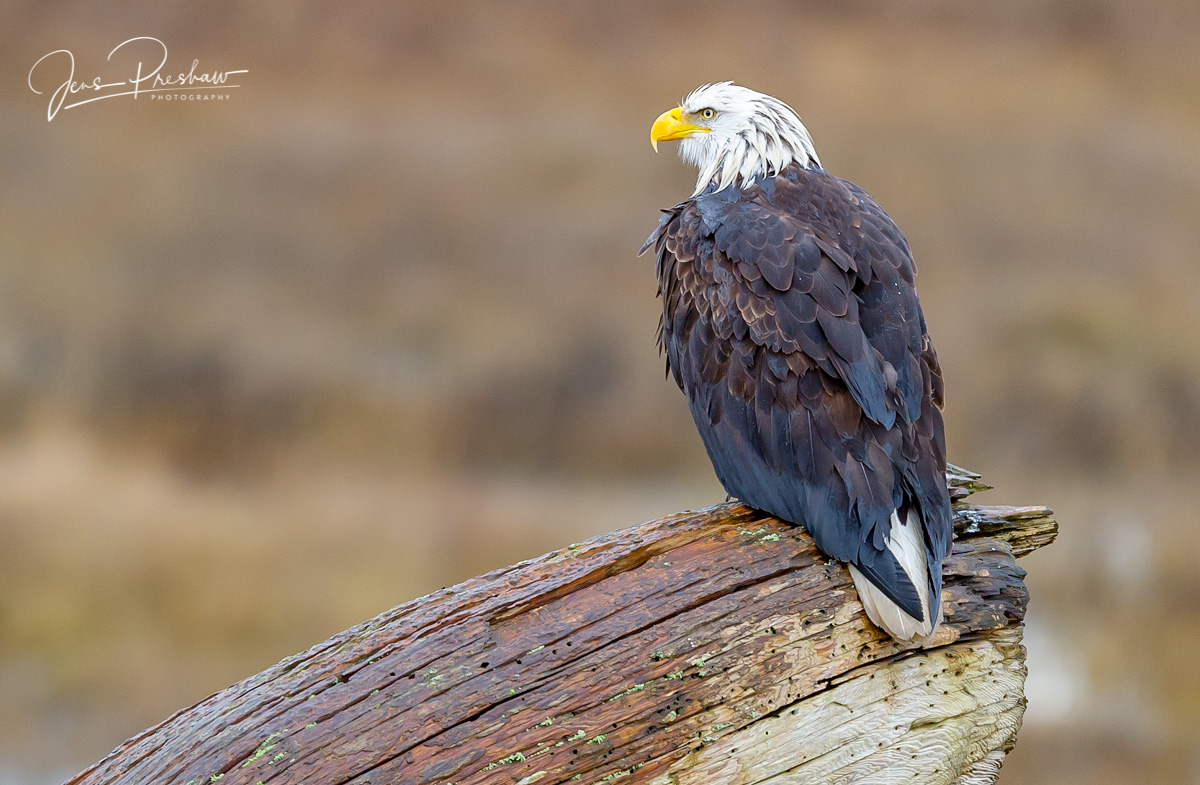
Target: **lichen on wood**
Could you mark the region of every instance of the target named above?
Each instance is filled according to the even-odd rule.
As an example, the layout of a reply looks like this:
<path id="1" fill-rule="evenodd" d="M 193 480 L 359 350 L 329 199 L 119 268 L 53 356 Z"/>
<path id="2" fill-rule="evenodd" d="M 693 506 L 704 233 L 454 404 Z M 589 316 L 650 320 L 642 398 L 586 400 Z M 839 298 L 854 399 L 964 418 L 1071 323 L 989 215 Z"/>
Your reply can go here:
<path id="1" fill-rule="evenodd" d="M 659 785 L 825 783 L 991 783 L 1021 724 L 1025 668 L 1020 630 L 1028 597 L 1015 558 L 1052 541 L 1057 528 L 1046 507 L 976 507 L 963 499 L 986 486 L 972 473 L 955 468 L 947 475 L 955 501 L 957 542 L 945 565 L 944 624 L 925 649 L 904 649 L 866 621 L 845 567 L 822 556 L 805 532 L 738 504 L 724 504 L 634 526 L 485 575 L 397 607 L 200 702 L 135 737 L 70 782 L 80 785 L 139 783 L 194 785 L 440 783 L 444 785 L 641 782 Z"/>

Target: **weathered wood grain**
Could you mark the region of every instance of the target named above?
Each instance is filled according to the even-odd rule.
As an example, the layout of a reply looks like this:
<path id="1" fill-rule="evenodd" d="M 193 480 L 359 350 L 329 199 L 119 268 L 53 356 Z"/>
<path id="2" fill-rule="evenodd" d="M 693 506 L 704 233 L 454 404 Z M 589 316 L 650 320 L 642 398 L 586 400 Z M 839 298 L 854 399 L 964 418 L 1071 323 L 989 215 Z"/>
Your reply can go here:
<path id="1" fill-rule="evenodd" d="M 904 650 L 867 622 L 844 566 L 826 561 L 804 532 L 736 504 L 724 504 L 607 534 L 406 603 L 184 710 L 123 744 L 70 783 L 180 785 L 430 783 L 598 783 L 624 779 L 660 785 L 907 782 L 991 783 L 1021 723 L 1024 671 L 1021 627 L 1028 596 L 1014 557 L 1051 542 L 1057 529 L 1046 507 L 975 507 L 960 500 L 985 486 L 968 471 L 948 475 L 956 500 L 958 541 L 946 565 L 943 628 L 925 650 Z"/>

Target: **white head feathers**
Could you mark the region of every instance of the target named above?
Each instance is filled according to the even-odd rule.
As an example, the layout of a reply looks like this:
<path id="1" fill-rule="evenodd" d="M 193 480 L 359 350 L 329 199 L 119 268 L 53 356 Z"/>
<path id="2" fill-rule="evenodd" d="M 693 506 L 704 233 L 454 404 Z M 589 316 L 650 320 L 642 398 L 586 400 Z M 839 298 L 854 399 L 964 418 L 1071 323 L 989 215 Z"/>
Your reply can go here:
<path id="1" fill-rule="evenodd" d="M 681 138 L 679 153 L 682 160 L 700 169 L 694 196 L 713 184 L 718 191 L 734 184 L 742 185 L 758 176 L 780 172 L 794 162 L 806 167 L 821 165 L 809 133 L 794 110 L 777 98 L 727 82 L 701 86 L 690 93 L 681 104 L 682 115 L 687 121 L 708 130 Z"/>

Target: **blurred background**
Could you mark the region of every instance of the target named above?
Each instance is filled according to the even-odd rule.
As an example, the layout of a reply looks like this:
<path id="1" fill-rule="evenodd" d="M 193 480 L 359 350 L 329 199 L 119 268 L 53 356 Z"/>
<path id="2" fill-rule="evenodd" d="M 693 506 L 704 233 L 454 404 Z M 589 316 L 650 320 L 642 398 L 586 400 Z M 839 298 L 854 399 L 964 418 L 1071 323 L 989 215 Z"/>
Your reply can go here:
<path id="1" fill-rule="evenodd" d="M 658 308 L 651 260 L 634 255 L 663 208 L 690 194 L 695 173 L 647 144 L 650 122 L 700 82 L 731 79 L 786 99 L 804 116 L 827 168 L 869 189 L 907 232 L 919 264 L 922 302 L 946 373 L 949 456 L 997 486 L 981 502 L 1052 505 L 1063 527 L 1057 544 L 1024 560 L 1031 584 L 1029 714 L 1002 783 L 1200 783 L 1200 484 L 1200 6 L 1193 0 L 908 0 L 797 2 L 290 2 L 4 2 L 0 5 L 0 785 L 55 784 L 165 715 L 399 602 L 559 545 L 722 498 L 680 393 L 665 378 L 654 340 Z M 25 86 L 29 67 L 52 49 L 73 50 L 79 79 L 113 75 L 105 54 L 132 36 L 156 36 L 169 47 L 168 71 L 250 69 L 225 103 L 103 100 L 46 118 L 47 99 Z"/>

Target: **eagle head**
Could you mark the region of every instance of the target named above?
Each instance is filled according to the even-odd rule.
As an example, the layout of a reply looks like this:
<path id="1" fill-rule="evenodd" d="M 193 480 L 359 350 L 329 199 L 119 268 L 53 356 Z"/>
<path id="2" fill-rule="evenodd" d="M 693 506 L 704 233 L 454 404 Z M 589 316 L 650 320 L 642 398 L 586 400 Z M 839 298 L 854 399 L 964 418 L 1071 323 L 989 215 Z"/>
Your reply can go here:
<path id="1" fill-rule="evenodd" d="M 651 141 L 655 151 L 659 141 L 680 140 L 679 155 L 685 162 L 698 168 L 699 173 L 694 196 L 713 186 L 714 190 L 743 185 L 758 177 L 777 173 L 794 163 L 804 166 L 821 166 L 810 136 L 794 109 L 774 97 L 728 82 L 703 85 L 692 91 L 679 106 L 660 115 L 652 126 Z"/>

